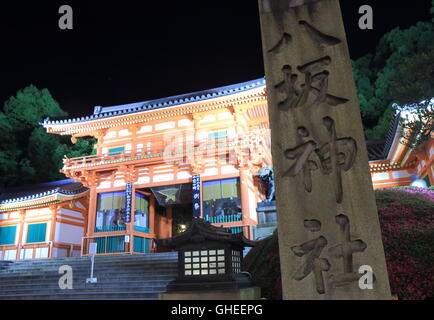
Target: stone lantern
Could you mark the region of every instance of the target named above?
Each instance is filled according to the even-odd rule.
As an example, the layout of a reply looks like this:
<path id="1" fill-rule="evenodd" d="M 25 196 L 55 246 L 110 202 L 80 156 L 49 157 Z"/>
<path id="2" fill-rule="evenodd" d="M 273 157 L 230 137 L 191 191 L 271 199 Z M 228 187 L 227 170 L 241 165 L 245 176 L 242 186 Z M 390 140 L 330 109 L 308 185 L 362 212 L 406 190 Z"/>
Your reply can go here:
<path id="1" fill-rule="evenodd" d="M 251 281 L 250 276 L 246 273 L 242 273 L 242 263 L 244 247 L 249 246 L 251 247 L 256 245 L 256 241 L 251 241 L 244 237 L 242 233 L 234 234 L 220 227 L 216 227 L 201 219 L 193 219 L 191 226 L 183 233 L 168 239 L 156 239 L 157 245 L 168 249 L 172 249 L 178 252 L 178 277 L 167 286 L 167 293 L 191 291 L 192 299 L 196 290 L 205 300 L 204 290 L 212 294 L 207 296 L 209 300 L 218 297 L 213 295 L 212 292 L 233 290 L 237 291 L 251 287 Z M 177 294 L 175 299 L 188 299 L 188 297 Z M 220 294 L 218 298 L 228 298 L 228 295 L 223 296 Z M 257 292 L 260 288 L 255 288 Z M 196 299 L 201 298 L 196 295 Z"/>

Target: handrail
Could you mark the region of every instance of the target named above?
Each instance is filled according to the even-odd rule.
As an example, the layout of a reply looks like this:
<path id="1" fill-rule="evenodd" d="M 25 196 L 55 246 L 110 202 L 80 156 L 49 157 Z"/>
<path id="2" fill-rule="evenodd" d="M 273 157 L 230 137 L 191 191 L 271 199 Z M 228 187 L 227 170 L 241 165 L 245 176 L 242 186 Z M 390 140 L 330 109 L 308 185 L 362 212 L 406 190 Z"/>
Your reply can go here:
<path id="1" fill-rule="evenodd" d="M 261 144 L 265 135 L 255 132 L 236 137 L 225 136 L 220 136 L 217 138 L 208 138 L 200 139 L 195 142 L 185 142 L 182 144 L 173 144 L 172 147 L 161 142 L 152 144 L 151 149 L 147 149 L 146 147 L 139 148 L 134 151 L 130 150 L 116 151 L 99 155 L 92 155 L 80 157 L 68 158 L 64 157 L 63 161 L 65 167 L 76 166 L 86 164 L 97 163 L 105 161 L 112 161 L 122 159 L 129 160 L 127 159 L 144 156 L 148 156 L 154 159 L 160 157 L 170 156 L 173 157 L 184 157 L 190 153 L 201 152 L 213 149 L 220 154 L 231 152 L 226 147 L 230 144 L 236 144 L 239 146 L 249 146 L 252 144 Z M 178 149 L 180 146 L 183 148 Z"/>

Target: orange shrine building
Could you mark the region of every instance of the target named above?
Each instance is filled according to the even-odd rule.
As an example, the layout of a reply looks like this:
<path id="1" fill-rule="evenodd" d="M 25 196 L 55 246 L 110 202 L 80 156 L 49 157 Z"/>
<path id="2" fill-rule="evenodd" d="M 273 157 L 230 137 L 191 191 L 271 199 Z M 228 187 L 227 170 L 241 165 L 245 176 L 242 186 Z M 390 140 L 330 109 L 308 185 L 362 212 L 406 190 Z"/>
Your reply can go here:
<path id="1" fill-rule="evenodd" d="M 92 115 L 76 119 L 51 121 L 47 119 L 42 123 L 49 133 L 70 136 L 73 142 L 82 137 L 91 136 L 97 138 L 94 155 L 77 158 L 65 158 L 62 172 L 70 179 L 36 186 L 20 197 L 20 191 L 6 190 L 0 194 L 0 252 L 6 260 L 88 255 L 90 243 L 97 243 L 97 254 L 102 255 L 147 253 L 156 252 L 155 239 L 168 238 L 186 228 L 194 217 L 200 217 L 217 226 L 229 229 L 234 233 L 242 232 L 248 239 L 256 239 L 260 224 L 256 210 L 266 193 L 257 173 L 262 167 L 272 166 L 270 135 L 265 80 L 261 78 L 253 81 L 182 95 L 118 106 L 95 107 Z M 404 146 L 401 141 L 399 118 L 395 117 L 386 140 L 366 142 L 374 189 L 410 185 L 414 173 L 430 185 L 434 183 L 433 171 L 434 145 L 432 140 L 427 142 L 416 151 Z M 37 242 L 29 242 L 29 229 L 31 241 L 38 234 Z"/>
<path id="2" fill-rule="evenodd" d="M 81 248 L 81 239 L 86 222 L 89 190 L 80 183 L 75 182 L 71 179 L 35 185 L 29 188 L 23 187 L 10 189 L 0 194 L 0 260 L 7 260 L 72 257 L 80 256 Z"/>

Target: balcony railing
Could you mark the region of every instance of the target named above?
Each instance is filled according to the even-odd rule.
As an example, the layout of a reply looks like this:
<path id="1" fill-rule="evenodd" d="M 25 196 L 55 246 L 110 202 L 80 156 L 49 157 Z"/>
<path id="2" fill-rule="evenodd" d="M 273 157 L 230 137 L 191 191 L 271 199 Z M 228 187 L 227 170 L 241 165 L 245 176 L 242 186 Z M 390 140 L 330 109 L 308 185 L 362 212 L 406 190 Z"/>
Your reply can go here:
<path id="1" fill-rule="evenodd" d="M 53 249 L 52 242 L 45 242 L 41 243 L 30 244 L 10 245 L 5 245 L 0 247 L 0 260 L 17 260 L 40 259 L 49 258 L 51 255 Z"/>
<path id="2" fill-rule="evenodd" d="M 212 217 L 208 216 L 206 216 L 205 215 L 204 220 L 209 222 L 212 223 L 220 223 L 235 222 L 242 221 L 242 214 L 237 214 L 235 215 L 221 215 Z"/>
<path id="3" fill-rule="evenodd" d="M 66 158 L 63 160 L 64 164 L 64 169 L 88 166 L 94 166 L 122 162 L 139 160 L 152 163 L 167 161 L 186 161 L 189 155 L 196 155 L 213 156 L 229 154 L 233 151 L 235 146 L 241 149 L 245 153 L 258 153 L 257 147 L 260 143 L 265 146 L 266 132 L 263 130 L 258 132 L 251 132 L 242 136 L 237 137 L 225 136 L 219 136 L 218 138 L 204 139 L 193 142 L 189 141 L 182 144 L 174 143 L 157 143 L 153 142 L 151 148 L 137 148 L 133 150 L 116 151 L 100 155 L 94 155 L 72 158 Z"/>
<path id="4" fill-rule="evenodd" d="M 124 225 L 109 225 L 111 226 L 107 226 L 95 227 L 95 232 L 106 232 L 121 231 L 126 230 L 126 226 Z"/>
<path id="5" fill-rule="evenodd" d="M 141 253 L 148 253 L 152 251 L 154 239 L 145 234 L 140 236 L 131 232 L 125 231 L 125 234 L 107 235 L 98 235 L 83 237 L 82 240 L 81 254 L 85 256 L 89 255 L 90 243 L 97 243 L 97 255 L 109 255 Z M 142 232 L 139 230 L 133 230 L 136 231 Z"/>

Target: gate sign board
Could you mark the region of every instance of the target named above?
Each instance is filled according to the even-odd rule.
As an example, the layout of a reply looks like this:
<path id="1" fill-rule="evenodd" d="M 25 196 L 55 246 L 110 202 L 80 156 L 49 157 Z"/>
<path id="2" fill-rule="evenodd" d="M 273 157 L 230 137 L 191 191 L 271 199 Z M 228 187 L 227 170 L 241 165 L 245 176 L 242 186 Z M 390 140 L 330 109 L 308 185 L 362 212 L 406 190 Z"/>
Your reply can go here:
<path id="1" fill-rule="evenodd" d="M 126 209 L 125 218 L 125 222 L 131 222 L 131 218 L 132 202 L 132 183 L 127 183 L 126 186 L 126 200 L 125 211 Z"/>
<path id="2" fill-rule="evenodd" d="M 97 253 L 97 243 L 90 243 L 89 246 L 89 255 L 96 255 Z"/>
<path id="3" fill-rule="evenodd" d="M 192 198 L 193 204 L 193 216 L 196 217 L 200 217 L 201 214 L 200 209 L 200 201 L 201 203 L 200 194 L 200 175 L 193 175 L 192 178 L 192 194 L 193 200 Z"/>
<path id="4" fill-rule="evenodd" d="M 272 142 L 272 158 L 275 171 L 279 245 L 284 299 L 391 299 L 389 283 L 379 222 L 368 164 L 368 159 L 344 27 L 338 0 L 259 0 L 259 5 Z"/>

